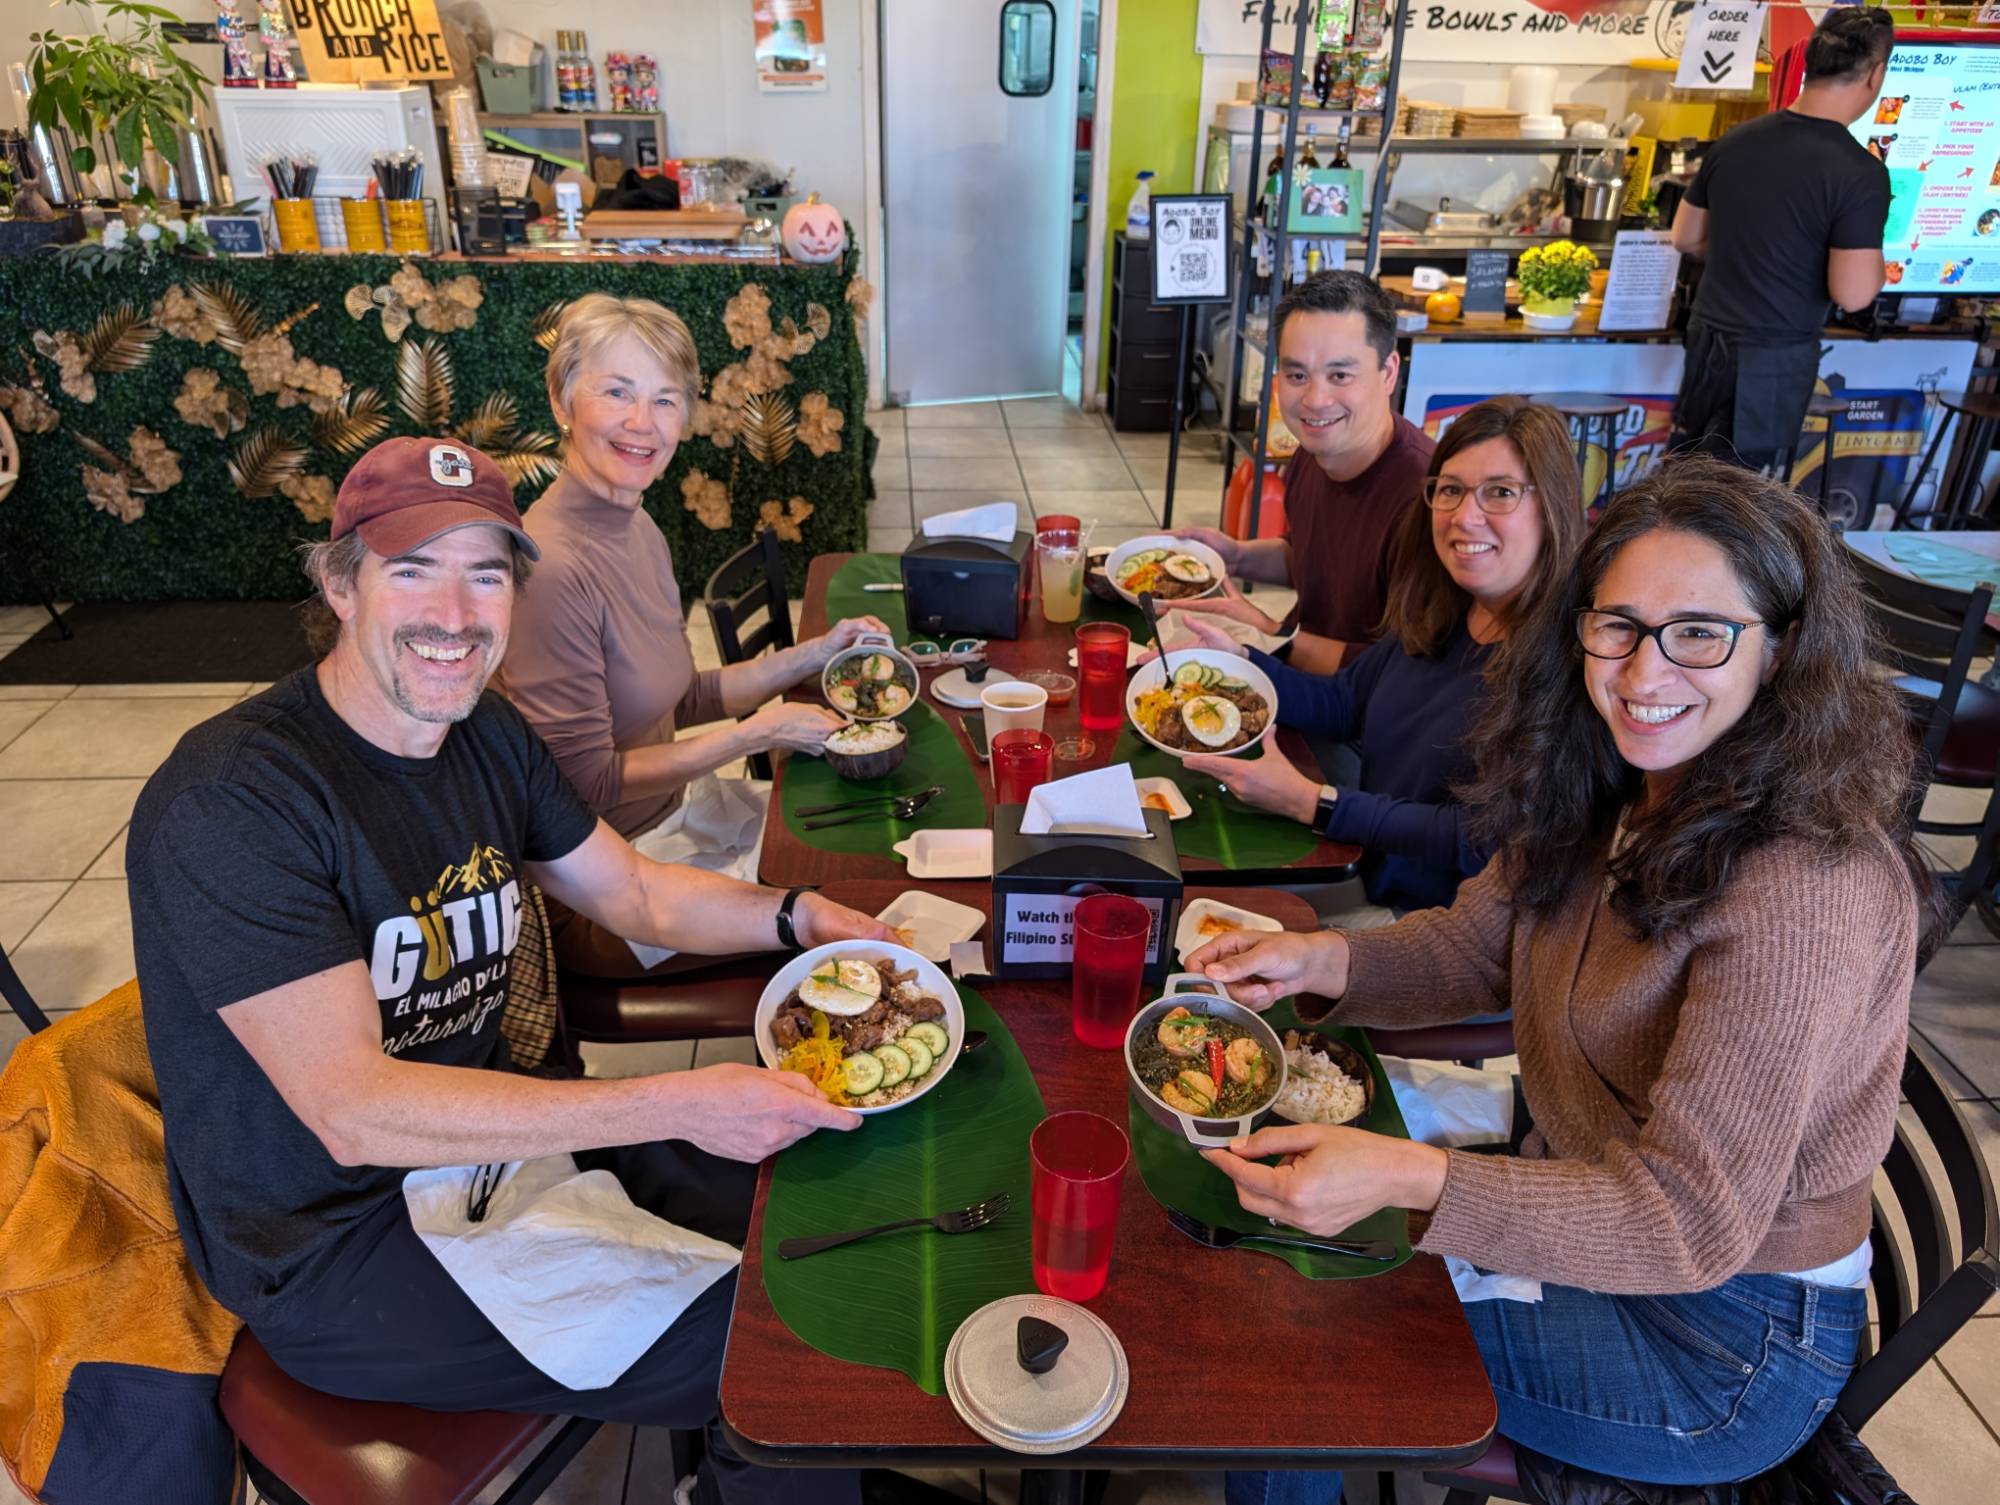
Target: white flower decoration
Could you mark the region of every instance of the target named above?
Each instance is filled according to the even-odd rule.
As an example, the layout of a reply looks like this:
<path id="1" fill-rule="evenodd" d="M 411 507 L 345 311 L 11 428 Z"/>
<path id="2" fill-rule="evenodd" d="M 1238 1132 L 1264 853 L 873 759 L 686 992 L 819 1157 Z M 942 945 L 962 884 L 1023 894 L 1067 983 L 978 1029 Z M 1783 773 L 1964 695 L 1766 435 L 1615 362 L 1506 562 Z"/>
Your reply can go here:
<path id="1" fill-rule="evenodd" d="M 146 220 L 139 225 L 136 234 L 141 241 L 149 244 L 158 240 L 162 234 L 160 225 Z"/>
<path id="2" fill-rule="evenodd" d="M 175 217 L 164 221 L 164 228 L 171 233 L 178 240 L 184 240 L 188 233 L 188 226 L 185 218 Z"/>
<path id="3" fill-rule="evenodd" d="M 105 225 L 102 232 L 102 243 L 106 249 L 116 249 L 124 245 L 127 237 L 127 226 L 120 220 L 110 222 Z"/>

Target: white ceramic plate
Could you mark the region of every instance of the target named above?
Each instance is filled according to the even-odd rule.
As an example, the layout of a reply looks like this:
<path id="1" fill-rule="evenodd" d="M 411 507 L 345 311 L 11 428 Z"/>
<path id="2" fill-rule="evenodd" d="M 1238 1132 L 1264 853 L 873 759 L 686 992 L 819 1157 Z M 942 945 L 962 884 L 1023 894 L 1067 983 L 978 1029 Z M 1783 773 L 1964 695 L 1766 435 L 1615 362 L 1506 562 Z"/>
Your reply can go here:
<path id="1" fill-rule="evenodd" d="M 985 915 L 977 909 L 950 901 L 921 890 L 910 890 L 900 895 L 876 917 L 882 923 L 907 934 L 910 948 L 930 961 L 941 964 L 947 962 L 953 944 L 972 940 L 985 925 Z"/>
<path id="2" fill-rule="evenodd" d="M 931 696 L 938 702 L 957 709 L 978 710 L 982 708 L 980 691 L 987 686 L 1017 681 L 1018 676 L 996 669 L 990 670 L 982 681 L 975 684 L 967 678 L 963 666 L 957 666 L 937 676 L 930 687 Z"/>
<path id="3" fill-rule="evenodd" d="M 1126 563 L 1133 555 L 1150 549 L 1161 548 L 1192 555 L 1203 560 L 1210 568 L 1212 579 L 1209 588 L 1190 600 L 1220 593 L 1227 572 L 1222 557 L 1206 544 L 1168 534 L 1141 536 L 1116 547 L 1107 560 L 1106 577 L 1120 597 L 1130 604 L 1138 605 L 1138 596 L 1126 590 L 1120 582 Z M 1157 605 L 1172 605 L 1156 596 Z"/>
<path id="4" fill-rule="evenodd" d="M 765 1065 L 776 1070 L 781 1057 L 770 1036 L 770 1024 L 786 999 L 818 964 L 830 957 L 857 957 L 870 960 L 892 960 L 899 970 L 915 968 L 920 987 L 943 1003 L 946 1012 L 942 1021 L 949 1038 L 948 1049 L 917 1089 L 894 1103 L 852 1110 L 867 1116 L 893 1111 L 921 1098 L 949 1072 L 963 1043 L 966 1029 L 963 1006 L 955 987 L 937 966 L 907 948 L 875 941 L 840 941 L 817 947 L 789 960 L 773 977 L 760 996 L 753 1018 L 753 1031 L 760 1057 Z"/>
<path id="5" fill-rule="evenodd" d="M 907 859 L 909 876 L 920 879 L 989 878 L 993 871 L 993 844 L 991 828 L 936 828 L 918 832 L 891 847 Z"/>
<path id="6" fill-rule="evenodd" d="M 1167 813 L 1170 820 L 1177 821 L 1189 817 L 1192 813 L 1191 807 L 1179 787 L 1172 779 L 1163 777 L 1152 777 L 1136 780 L 1134 786 L 1143 803 L 1146 795 L 1156 793 L 1164 797 L 1170 807 Z"/>
<path id="7" fill-rule="evenodd" d="M 1224 650 L 1208 649 L 1182 649 L 1171 652 L 1171 661 L 1176 670 L 1185 663 L 1198 663 L 1219 669 L 1232 678 L 1247 683 L 1265 699 L 1272 712 L 1263 729 L 1251 741 L 1220 755 L 1227 756 L 1249 753 L 1269 737 L 1277 722 L 1278 700 L 1275 687 L 1267 675 L 1253 663 Z M 1139 723 L 1135 710 L 1138 697 L 1146 691 L 1159 688 L 1167 682 L 1167 672 L 1162 660 L 1156 659 L 1139 667 L 1128 682 L 1125 701 L 1127 717 L 1145 741 L 1176 758 L 1185 758 L 1192 751 L 1170 748 L 1158 741 Z"/>
<path id="8" fill-rule="evenodd" d="M 1192 953 L 1217 938 L 1216 934 L 1202 935 L 1202 921 L 1211 918 L 1229 921 L 1239 928 L 1247 931 L 1280 932 L 1284 927 L 1280 922 L 1272 918 L 1202 897 L 1192 902 L 1183 909 L 1177 928 L 1175 942 L 1178 958 L 1184 964 Z"/>

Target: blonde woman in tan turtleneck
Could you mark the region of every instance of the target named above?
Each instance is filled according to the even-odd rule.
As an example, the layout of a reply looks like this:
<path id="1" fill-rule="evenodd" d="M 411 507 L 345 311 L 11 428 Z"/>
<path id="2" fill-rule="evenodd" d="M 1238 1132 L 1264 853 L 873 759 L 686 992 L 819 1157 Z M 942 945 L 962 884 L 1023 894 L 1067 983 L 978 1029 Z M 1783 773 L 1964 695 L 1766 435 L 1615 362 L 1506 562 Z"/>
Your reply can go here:
<path id="1" fill-rule="evenodd" d="M 1518 635 L 1477 736 L 1477 805 L 1501 853 L 1444 908 L 1371 932 L 1222 938 L 1190 959 L 1254 1008 L 1300 993 L 1302 1016 L 1407 1028 L 1513 1009 L 1523 1091 L 1534 1123 L 1518 1157 L 1474 1154 L 1324 1126 L 1273 1126 L 1208 1157 L 1236 1182 L 1245 1209 L 1327 1234 L 1387 1205 L 1428 1215 L 1420 1248 L 1542 1283 L 1540 1300 L 1474 1300 L 1466 1309 L 1500 1403 L 1500 1432 L 1540 1453 L 1617 1477 L 1661 1483 L 1714 1483 L 1756 1475 L 1802 1446 L 1831 1408 L 1852 1365 L 1864 1319 L 1871 1180 L 1893 1136 L 1919 927 L 1933 891 L 1900 820 L 1911 757 L 1894 693 L 1872 673 L 1868 614 L 1836 538 L 1793 492 L 1738 469 L 1695 458 L 1674 463 L 1616 497 L 1585 542 L 1570 582 Z M 1325 1474 L 1231 1478 L 1231 1500 L 1330 1501 Z"/>

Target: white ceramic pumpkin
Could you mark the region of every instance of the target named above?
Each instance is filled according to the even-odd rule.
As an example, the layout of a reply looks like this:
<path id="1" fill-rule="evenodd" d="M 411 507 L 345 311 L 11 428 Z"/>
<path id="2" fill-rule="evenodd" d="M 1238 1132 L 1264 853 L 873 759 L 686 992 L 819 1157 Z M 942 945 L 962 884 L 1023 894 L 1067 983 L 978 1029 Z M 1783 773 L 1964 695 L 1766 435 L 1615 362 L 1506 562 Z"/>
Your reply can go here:
<path id="1" fill-rule="evenodd" d="M 838 260 L 846 248 L 847 238 L 843 215 L 832 206 L 823 203 L 815 192 L 805 202 L 795 205 L 785 214 L 782 224 L 782 240 L 786 251 L 794 260 L 804 263 L 829 263 Z"/>

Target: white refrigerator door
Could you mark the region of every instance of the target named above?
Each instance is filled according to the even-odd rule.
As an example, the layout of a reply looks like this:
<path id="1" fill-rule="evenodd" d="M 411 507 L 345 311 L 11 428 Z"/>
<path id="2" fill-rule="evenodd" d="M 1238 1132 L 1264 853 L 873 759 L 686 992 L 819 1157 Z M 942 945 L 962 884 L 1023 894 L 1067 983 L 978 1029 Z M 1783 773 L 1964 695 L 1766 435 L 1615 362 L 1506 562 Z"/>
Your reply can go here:
<path id="1" fill-rule="evenodd" d="M 987 0 L 883 0 L 883 110 L 888 392 L 896 403 L 917 403 L 1057 392 L 1061 387 L 1071 221 L 1079 35 L 1077 0 Z"/>

